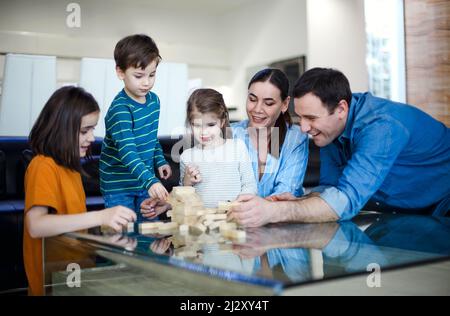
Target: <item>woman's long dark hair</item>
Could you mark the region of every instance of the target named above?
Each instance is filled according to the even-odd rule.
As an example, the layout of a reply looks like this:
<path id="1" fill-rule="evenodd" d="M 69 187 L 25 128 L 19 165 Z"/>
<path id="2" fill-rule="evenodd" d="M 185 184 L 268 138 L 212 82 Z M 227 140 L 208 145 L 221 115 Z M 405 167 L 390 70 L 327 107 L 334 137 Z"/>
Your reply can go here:
<path id="1" fill-rule="evenodd" d="M 83 116 L 100 111 L 98 104 L 92 95 L 81 88 L 70 86 L 60 88 L 54 92 L 45 105 L 35 123 L 29 135 L 29 141 L 34 155 L 43 155 L 53 158 L 57 164 L 75 171 L 82 172 L 79 149 L 79 137 L 81 124 Z"/>
<path id="2" fill-rule="evenodd" d="M 251 85 L 257 82 L 269 82 L 273 85 L 279 89 L 281 99 L 283 102 L 288 98 L 289 94 L 289 81 L 287 77 L 284 72 L 278 69 L 268 68 L 260 71 L 256 73 L 250 81 L 248 87 L 250 90 Z M 287 111 L 280 113 L 280 115 L 277 119 L 274 127 L 279 129 L 279 149 L 278 153 L 272 153 L 272 147 L 269 143 L 269 153 L 277 157 L 280 155 L 285 139 L 288 130 L 292 125 L 292 120 L 288 110 Z"/>

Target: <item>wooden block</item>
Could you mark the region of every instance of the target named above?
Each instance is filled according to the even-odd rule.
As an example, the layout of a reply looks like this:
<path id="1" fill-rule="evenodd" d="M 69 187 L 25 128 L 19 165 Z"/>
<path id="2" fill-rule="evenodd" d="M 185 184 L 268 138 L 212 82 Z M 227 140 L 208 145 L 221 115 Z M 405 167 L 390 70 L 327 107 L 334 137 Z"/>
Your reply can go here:
<path id="1" fill-rule="evenodd" d="M 134 222 L 129 222 L 127 225 L 126 229 L 126 233 L 133 233 L 134 231 Z"/>
<path id="2" fill-rule="evenodd" d="M 162 223 L 158 228 L 158 230 L 168 230 L 177 229 L 178 227 L 178 223 L 174 222 L 168 222 L 166 223 Z"/>
<path id="3" fill-rule="evenodd" d="M 233 230 L 237 229 L 237 225 L 236 223 L 227 222 L 219 224 L 220 232 L 224 231 Z"/>
<path id="4" fill-rule="evenodd" d="M 155 229 L 159 227 L 159 226 L 163 224 L 164 223 L 159 221 L 155 221 L 153 222 L 148 222 L 140 223 L 139 226 L 140 229 Z"/>
<path id="5" fill-rule="evenodd" d="M 219 220 L 226 220 L 227 218 L 227 214 L 207 214 L 206 216 L 205 214 L 205 219 L 208 220 L 214 221 Z"/>
<path id="6" fill-rule="evenodd" d="M 198 210 L 196 214 L 198 216 L 204 216 L 206 214 L 204 210 Z"/>
<path id="7" fill-rule="evenodd" d="M 207 227 L 208 227 L 215 221 L 211 220 L 204 220 L 202 224 Z"/>
<path id="8" fill-rule="evenodd" d="M 193 206 L 184 204 L 185 205 L 178 205 L 172 209 L 172 215 L 178 215 L 193 216 L 197 216 L 198 211 L 202 209 L 201 208 L 197 206 Z"/>
<path id="9" fill-rule="evenodd" d="M 173 187 L 172 192 L 172 193 L 179 194 L 194 194 L 195 192 L 195 188 L 190 186 L 176 186 L 178 187 Z"/>
<path id="10" fill-rule="evenodd" d="M 207 214 L 215 214 L 217 213 L 217 209 L 211 208 L 205 208 L 204 211 L 205 216 Z"/>
<path id="11" fill-rule="evenodd" d="M 226 211 L 230 210 L 233 206 L 236 206 L 240 204 L 239 202 L 233 202 L 223 201 L 219 201 L 218 204 L 218 210 L 221 211 Z"/>
<path id="12" fill-rule="evenodd" d="M 206 227 L 200 223 L 197 223 L 197 224 L 189 226 L 189 232 L 192 234 L 198 235 L 202 234 L 206 231 Z"/>
<path id="13" fill-rule="evenodd" d="M 220 222 L 216 221 L 215 221 L 211 223 L 208 227 L 210 231 L 214 230 L 219 228 L 220 224 Z"/>
<path id="14" fill-rule="evenodd" d="M 142 234 L 147 233 L 152 231 L 156 231 L 162 223 L 163 222 L 147 222 L 143 223 L 140 223 L 139 226 L 139 233 Z"/>
<path id="15" fill-rule="evenodd" d="M 196 256 L 196 250 L 191 248 L 187 246 L 183 246 L 185 247 L 181 247 L 174 250 L 174 255 L 180 257 L 185 257 Z"/>
<path id="16" fill-rule="evenodd" d="M 189 231 L 189 225 L 183 224 L 179 226 L 179 229 L 180 233 L 188 233 Z"/>
<path id="17" fill-rule="evenodd" d="M 193 258 L 197 257 L 197 252 L 191 251 L 182 251 L 178 252 L 175 256 L 177 257 L 184 258 Z"/>
<path id="18" fill-rule="evenodd" d="M 220 225 L 229 223 L 225 220 L 221 220 L 219 221 L 215 221 L 215 224 L 216 222 L 219 226 L 220 228 Z"/>
<path id="19" fill-rule="evenodd" d="M 234 239 L 244 239 L 246 236 L 246 232 L 242 230 L 230 229 L 226 229 L 228 230 L 221 231 L 221 234 L 225 237 L 231 238 Z"/>
<path id="20" fill-rule="evenodd" d="M 181 224 L 194 225 L 198 222 L 198 217 L 196 216 L 190 216 L 178 215 L 174 215 L 171 220 L 173 221 L 171 222 L 176 222 L 181 225 Z"/>
<path id="21" fill-rule="evenodd" d="M 199 195 L 195 193 L 195 188 L 191 187 L 181 187 L 184 188 L 190 188 L 188 189 L 178 190 L 174 188 L 175 189 L 171 194 L 174 198 L 180 202 L 191 205 L 199 206 L 203 206 L 203 203 Z"/>
<path id="22" fill-rule="evenodd" d="M 242 230 L 232 230 L 231 233 L 231 237 L 235 239 L 242 239 L 246 238 L 246 232 Z"/>
<path id="23" fill-rule="evenodd" d="M 198 252 L 199 249 L 200 251 L 200 247 L 196 245 L 191 245 L 193 246 L 185 246 L 174 250 L 174 255 L 180 257 L 196 257 Z"/>
<path id="24" fill-rule="evenodd" d="M 198 242 L 202 244 L 213 244 L 217 243 L 217 242 L 216 238 L 208 234 L 203 234 L 198 237 Z"/>
<path id="25" fill-rule="evenodd" d="M 231 230 L 232 229 L 224 229 L 222 228 L 223 226 L 220 227 L 220 232 L 222 236 L 227 237 L 229 237 L 231 233 L 230 234 Z"/>

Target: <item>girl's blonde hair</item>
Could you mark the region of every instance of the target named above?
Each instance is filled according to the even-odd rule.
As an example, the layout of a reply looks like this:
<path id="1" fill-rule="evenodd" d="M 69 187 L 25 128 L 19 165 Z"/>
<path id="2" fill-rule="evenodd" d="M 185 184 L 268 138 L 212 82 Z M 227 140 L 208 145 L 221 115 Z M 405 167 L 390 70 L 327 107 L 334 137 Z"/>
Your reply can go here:
<path id="1" fill-rule="evenodd" d="M 230 124 L 229 119 L 229 115 L 228 110 L 225 104 L 222 94 L 217 91 L 213 89 L 197 89 L 192 93 L 187 102 L 187 122 L 189 125 L 192 124 L 193 117 L 193 113 L 196 109 L 200 114 L 212 113 L 216 114 L 223 124 L 222 129 L 222 134 L 223 138 L 231 138 Z"/>

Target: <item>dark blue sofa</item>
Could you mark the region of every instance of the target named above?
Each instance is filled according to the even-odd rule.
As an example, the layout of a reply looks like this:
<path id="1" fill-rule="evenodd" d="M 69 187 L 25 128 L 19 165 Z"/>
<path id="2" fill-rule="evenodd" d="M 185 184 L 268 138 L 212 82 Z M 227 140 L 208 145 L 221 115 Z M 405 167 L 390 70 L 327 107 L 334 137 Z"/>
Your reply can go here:
<path id="1" fill-rule="evenodd" d="M 27 284 L 23 264 L 22 246 L 23 230 L 24 198 L 24 187 L 23 183 L 26 168 L 32 156 L 26 137 L 8 137 L 0 136 L 0 245 L 2 249 L 2 258 L 0 262 L 0 292 L 12 289 L 26 288 Z M 99 181 L 98 160 L 101 149 L 101 139 L 97 139 L 92 148 L 93 160 L 84 163 L 84 169 L 90 176 L 89 178 L 83 177 L 83 183 L 86 194 L 88 210 L 96 210 L 104 207 L 99 188 Z M 179 183 L 179 152 L 172 157 L 172 147 L 181 139 L 165 137 L 159 139 L 166 159 L 170 164 L 174 173 L 170 180 L 162 182 L 169 191 Z M 320 164 L 318 148 L 310 141 L 310 153 L 307 172 L 304 182 L 304 187 L 311 187 L 317 185 L 319 178 L 319 170 Z"/>
<path id="2" fill-rule="evenodd" d="M 12 289 L 26 288 L 27 284 L 23 264 L 22 244 L 23 236 L 24 190 L 24 175 L 32 156 L 27 137 L 10 137 L 0 136 L 0 245 L 2 249 L 2 258 L 0 262 L 0 292 Z M 99 176 L 98 165 L 102 139 L 97 139 L 92 148 L 93 160 L 84 162 L 83 167 L 90 177 L 83 177 L 83 183 L 86 194 L 87 210 L 96 210 L 104 208 L 104 202 L 99 189 Z M 172 146 L 179 140 L 166 137 L 160 140 L 166 159 L 172 167 L 173 175 L 171 179 L 161 181 L 169 191 L 179 183 L 179 165 L 171 159 Z"/>

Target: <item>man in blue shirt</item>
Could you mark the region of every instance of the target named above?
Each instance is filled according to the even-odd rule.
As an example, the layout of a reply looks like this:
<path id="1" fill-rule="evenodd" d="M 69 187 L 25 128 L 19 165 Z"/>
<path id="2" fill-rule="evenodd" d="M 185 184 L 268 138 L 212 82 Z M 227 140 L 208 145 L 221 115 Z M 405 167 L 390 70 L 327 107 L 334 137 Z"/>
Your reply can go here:
<path id="1" fill-rule="evenodd" d="M 332 69 L 314 68 L 304 73 L 297 82 L 294 89 L 295 110 L 299 117 L 302 131 L 310 135 L 317 146 L 321 147 L 321 169 L 320 186 L 310 195 L 297 200 L 286 194 L 278 197 L 281 202 L 269 202 L 257 197 L 246 195 L 239 198 L 241 204 L 233 208 L 232 217 L 245 226 L 259 226 L 274 222 L 298 221 L 303 222 L 319 222 L 351 219 L 369 202 L 380 210 L 427 214 L 435 213 L 446 214 L 450 205 L 450 129 L 427 114 L 412 106 L 374 97 L 370 93 L 360 94 L 352 94 L 348 80 L 341 72 Z"/>

